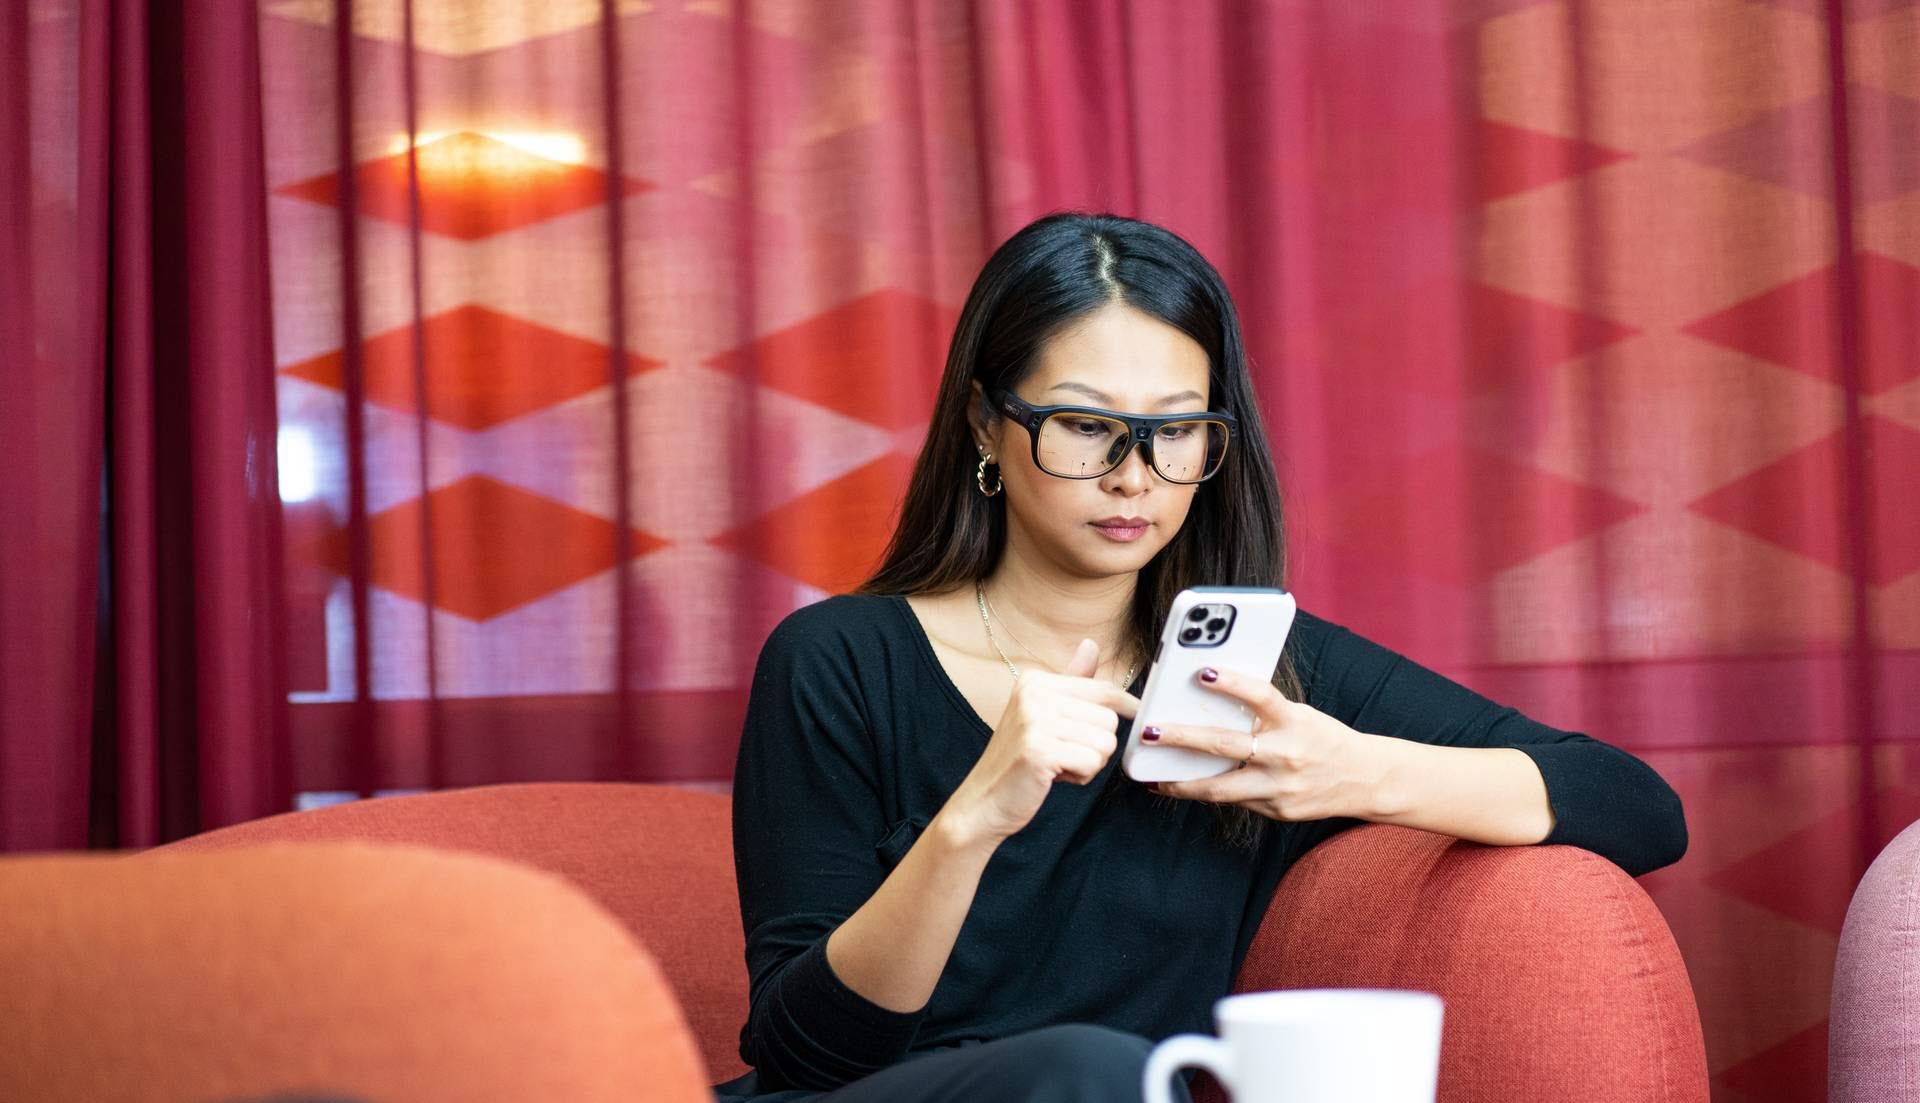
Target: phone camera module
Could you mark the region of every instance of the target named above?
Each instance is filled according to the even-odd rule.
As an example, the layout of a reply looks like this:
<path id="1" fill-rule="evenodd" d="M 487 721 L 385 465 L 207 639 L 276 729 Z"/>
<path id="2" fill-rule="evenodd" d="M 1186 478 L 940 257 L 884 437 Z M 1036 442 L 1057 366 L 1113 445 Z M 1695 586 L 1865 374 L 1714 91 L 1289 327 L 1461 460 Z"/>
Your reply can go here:
<path id="1" fill-rule="evenodd" d="M 1222 646 L 1231 634 L 1236 615 L 1235 606 L 1230 602 L 1203 602 L 1190 607 L 1180 618 L 1180 628 L 1175 638 L 1182 647 L 1209 648 Z"/>

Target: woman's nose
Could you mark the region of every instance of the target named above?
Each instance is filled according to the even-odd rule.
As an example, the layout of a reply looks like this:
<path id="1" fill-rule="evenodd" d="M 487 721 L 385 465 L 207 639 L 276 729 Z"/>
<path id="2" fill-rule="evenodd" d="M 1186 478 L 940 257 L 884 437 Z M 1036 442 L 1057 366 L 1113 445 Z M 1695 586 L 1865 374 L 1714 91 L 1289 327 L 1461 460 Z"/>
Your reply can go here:
<path id="1" fill-rule="evenodd" d="M 1137 493 L 1147 488 L 1153 477 L 1152 469 L 1148 462 L 1145 447 L 1132 447 L 1134 442 L 1129 441 L 1127 451 L 1118 466 L 1107 477 L 1129 493 Z"/>

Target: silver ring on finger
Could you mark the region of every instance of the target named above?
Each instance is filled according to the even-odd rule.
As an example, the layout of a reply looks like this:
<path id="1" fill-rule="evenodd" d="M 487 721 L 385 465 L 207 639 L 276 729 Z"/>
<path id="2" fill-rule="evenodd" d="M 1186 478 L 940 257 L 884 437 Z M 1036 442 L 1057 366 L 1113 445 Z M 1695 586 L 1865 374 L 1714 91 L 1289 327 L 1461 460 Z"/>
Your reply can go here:
<path id="1" fill-rule="evenodd" d="M 1251 763 L 1257 754 L 1258 742 L 1258 731 L 1250 733 L 1250 747 L 1248 753 L 1240 763 L 1239 768 L 1244 768 Z"/>

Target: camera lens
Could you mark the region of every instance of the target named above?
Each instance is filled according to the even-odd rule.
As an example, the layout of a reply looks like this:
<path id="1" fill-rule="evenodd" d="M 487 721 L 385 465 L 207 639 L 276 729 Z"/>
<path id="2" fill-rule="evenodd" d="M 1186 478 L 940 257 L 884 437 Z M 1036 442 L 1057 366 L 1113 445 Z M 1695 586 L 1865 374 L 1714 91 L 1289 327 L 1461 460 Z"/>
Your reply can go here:
<path id="1" fill-rule="evenodd" d="M 1206 630 L 1210 633 L 1216 633 L 1226 628 L 1227 622 L 1225 618 L 1216 617 L 1207 623 Z"/>
<path id="2" fill-rule="evenodd" d="M 1189 614 L 1189 620 L 1197 623 L 1206 619 L 1209 614 L 1207 607 L 1203 605 L 1194 607 Z"/>
<path id="3" fill-rule="evenodd" d="M 1191 643 L 1199 639 L 1201 635 L 1200 629 L 1192 627 L 1188 627 L 1180 633 L 1180 638 L 1183 643 Z"/>

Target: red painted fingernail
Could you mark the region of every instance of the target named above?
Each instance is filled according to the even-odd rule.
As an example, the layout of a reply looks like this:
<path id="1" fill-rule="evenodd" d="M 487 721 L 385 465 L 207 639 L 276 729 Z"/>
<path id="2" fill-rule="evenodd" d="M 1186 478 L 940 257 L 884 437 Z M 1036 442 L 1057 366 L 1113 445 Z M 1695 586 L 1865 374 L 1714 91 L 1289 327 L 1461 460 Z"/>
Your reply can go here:
<path id="1" fill-rule="evenodd" d="M 1158 727 L 1150 726 L 1143 729 L 1142 734 L 1142 739 L 1149 742 L 1156 741 L 1160 739 L 1162 733 Z"/>
<path id="2" fill-rule="evenodd" d="M 1146 784 L 1146 788 L 1151 791 L 1157 793 L 1161 791 L 1158 783 L 1151 782 Z"/>
<path id="3" fill-rule="evenodd" d="M 1204 682 L 1211 683 L 1218 681 L 1219 674 L 1217 670 L 1210 667 L 1200 669 L 1198 677 Z"/>

